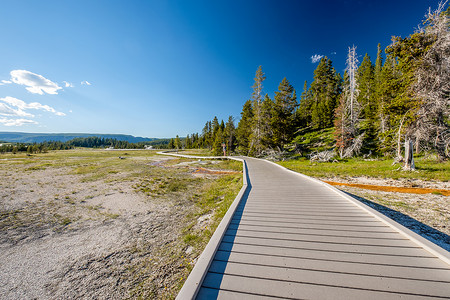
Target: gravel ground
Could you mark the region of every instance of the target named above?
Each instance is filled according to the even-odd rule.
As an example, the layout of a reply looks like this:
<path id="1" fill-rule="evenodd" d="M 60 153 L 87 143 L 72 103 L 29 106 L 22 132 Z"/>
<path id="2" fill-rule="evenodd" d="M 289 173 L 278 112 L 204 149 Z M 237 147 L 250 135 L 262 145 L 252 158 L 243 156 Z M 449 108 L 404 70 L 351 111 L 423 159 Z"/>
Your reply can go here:
<path id="1" fill-rule="evenodd" d="M 182 253 L 180 237 L 187 216 L 193 212 L 194 205 L 188 192 L 173 192 L 153 197 L 136 189 L 142 178 L 133 174 L 135 167 L 139 165 L 148 178 L 178 178 L 177 172 L 183 173 L 181 178 L 195 178 L 185 170 L 163 169 L 165 157 L 155 156 L 141 161 L 131 157 L 119 162 L 118 157 L 104 158 L 104 163 L 113 165 L 102 178 L 96 180 L 99 171 L 75 173 L 82 168 L 104 167 L 102 163 L 88 163 L 71 166 L 42 166 L 42 160 L 35 163 L 0 161 L 0 247 L 0 299 L 120 299 L 144 297 L 152 299 L 170 297 L 169 288 L 176 286 L 180 270 L 180 258 L 175 254 Z M 112 171 L 118 162 L 123 164 L 124 172 Z"/>

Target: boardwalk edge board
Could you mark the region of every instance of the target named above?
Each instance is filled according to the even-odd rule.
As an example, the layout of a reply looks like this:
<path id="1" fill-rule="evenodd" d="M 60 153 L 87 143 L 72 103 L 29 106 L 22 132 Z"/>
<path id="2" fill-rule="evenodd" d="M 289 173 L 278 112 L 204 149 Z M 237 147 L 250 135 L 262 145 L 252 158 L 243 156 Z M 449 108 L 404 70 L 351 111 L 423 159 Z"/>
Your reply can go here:
<path id="1" fill-rule="evenodd" d="M 393 220 L 377 211 L 369 206 L 351 197 L 345 193 L 333 186 L 329 184 L 301 173 L 296 172 L 288 169 L 274 162 L 263 159 L 259 159 L 266 161 L 298 176 L 305 178 L 309 180 L 320 184 L 328 188 L 363 210 L 367 212 L 374 217 L 395 230 L 421 247 L 449 265 L 450 265 L 450 253 L 444 249 L 428 240 L 416 233 Z"/>
<path id="2" fill-rule="evenodd" d="M 183 155 L 169 152 L 170 151 L 165 151 L 161 152 L 158 152 L 158 154 L 194 159 L 230 159 L 243 162 L 243 185 L 241 189 L 231 205 L 202 253 L 198 259 L 193 269 L 190 273 L 182 288 L 175 299 L 179 300 L 183 299 L 195 299 L 198 293 L 202 283 L 212 262 L 235 212 L 247 190 L 248 184 L 248 179 L 245 160 L 234 157 L 215 157 L 213 156 L 207 157 Z"/>

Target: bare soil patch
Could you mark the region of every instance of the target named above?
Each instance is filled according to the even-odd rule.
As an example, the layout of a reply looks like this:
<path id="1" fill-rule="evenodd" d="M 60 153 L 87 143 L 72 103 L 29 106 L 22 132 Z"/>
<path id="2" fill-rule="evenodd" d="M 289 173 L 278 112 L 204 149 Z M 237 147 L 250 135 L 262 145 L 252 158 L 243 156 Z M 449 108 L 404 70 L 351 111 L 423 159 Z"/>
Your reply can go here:
<path id="1" fill-rule="evenodd" d="M 201 249 L 188 248 L 183 239 L 186 224 L 197 223 L 199 209 L 197 203 L 204 191 L 222 175 L 213 172 L 201 178 L 194 176 L 195 167 L 172 165 L 174 160 L 145 151 L 135 151 L 128 153 L 85 150 L 55 152 L 28 157 L 19 155 L 3 155 L 0 164 L 0 257 L 2 271 L 0 275 L 0 299 L 135 299 L 140 298 L 157 299 L 174 298 Z M 201 226 L 208 226 L 207 217 Z M 210 209 L 207 214 L 214 215 L 214 210 Z"/>

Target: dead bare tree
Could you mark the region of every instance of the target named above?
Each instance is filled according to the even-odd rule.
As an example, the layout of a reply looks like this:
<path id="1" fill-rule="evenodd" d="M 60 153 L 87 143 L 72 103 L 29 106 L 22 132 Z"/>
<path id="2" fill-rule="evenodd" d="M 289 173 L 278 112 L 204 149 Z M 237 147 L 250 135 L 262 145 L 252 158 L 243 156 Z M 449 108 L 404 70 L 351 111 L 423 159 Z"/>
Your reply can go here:
<path id="1" fill-rule="evenodd" d="M 450 40 L 449 17 L 444 11 L 447 1 L 440 3 L 437 9 L 434 11 L 429 10 L 426 16 L 426 26 L 418 31 L 423 34 L 426 42 L 431 44 L 415 72 L 416 82 L 414 86 L 414 91 L 422 103 L 417 113 L 417 120 L 412 126 L 417 143 L 422 142 L 432 144 L 435 149 L 440 160 L 444 159 L 449 157 L 450 139 L 450 127 L 448 121 L 450 114 Z"/>
<path id="2" fill-rule="evenodd" d="M 341 158 L 347 158 L 359 153 L 362 146 L 363 137 L 358 132 L 358 126 L 360 121 L 361 105 L 358 103 L 357 98 L 359 93 L 357 77 L 358 61 L 356 51 L 356 47 L 353 46 L 349 48 L 347 59 L 346 76 L 346 83 L 344 87 L 344 94 L 340 106 L 337 111 L 337 116 L 338 120 L 336 120 L 335 124 L 337 128 L 337 150 Z"/>
<path id="3" fill-rule="evenodd" d="M 356 48 L 354 45 L 350 48 L 349 46 L 349 51 L 347 59 L 347 67 L 346 69 L 348 77 L 348 86 L 346 87 L 347 99 L 347 106 L 350 117 L 351 126 L 354 127 L 358 117 L 359 117 L 360 106 L 356 99 L 359 93 L 357 79 L 358 59 L 356 53 Z"/>

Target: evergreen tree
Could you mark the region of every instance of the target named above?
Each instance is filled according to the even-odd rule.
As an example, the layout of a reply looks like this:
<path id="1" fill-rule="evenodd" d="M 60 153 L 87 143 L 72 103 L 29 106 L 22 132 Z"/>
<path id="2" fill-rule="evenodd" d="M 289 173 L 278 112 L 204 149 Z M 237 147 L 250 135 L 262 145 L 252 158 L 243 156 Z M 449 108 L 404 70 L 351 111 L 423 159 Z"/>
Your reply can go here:
<path id="1" fill-rule="evenodd" d="M 211 149 L 212 143 L 212 131 L 211 126 L 212 128 L 211 121 L 207 121 L 202 131 L 202 141 L 201 145 L 203 148 L 207 148 Z"/>
<path id="2" fill-rule="evenodd" d="M 310 87 L 309 92 L 311 99 L 311 125 L 316 129 L 321 129 L 330 127 L 333 125 L 334 115 L 334 111 L 338 103 L 338 97 L 341 91 L 342 80 L 333 67 L 331 60 L 326 57 L 323 57 L 314 72 L 314 80 Z"/>
<path id="3" fill-rule="evenodd" d="M 186 137 L 186 141 L 185 145 L 186 144 L 185 148 L 187 149 L 191 149 L 192 147 L 192 141 L 190 135 L 189 137 L 189 133 Z"/>
<path id="4" fill-rule="evenodd" d="M 212 139 L 213 141 L 215 137 L 217 133 L 217 132 L 219 129 L 220 124 L 219 123 L 217 116 L 215 116 L 212 121 L 211 123 L 212 133 Z"/>
<path id="5" fill-rule="evenodd" d="M 225 126 L 225 134 L 224 134 L 227 141 L 227 148 L 229 153 L 233 152 L 236 146 L 236 129 L 234 123 L 234 118 L 231 116 L 229 116 L 228 120 Z"/>
<path id="6" fill-rule="evenodd" d="M 423 35 L 416 33 L 405 39 L 397 37 L 393 37 L 393 44 L 386 48 L 386 53 L 392 58 L 386 60 L 385 66 L 388 63 L 393 65 L 393 74 L 392 79 L 388 81 L 383 77 L 382 86 L 388 87 L 382 91 L 390 93 L 389 102 L 383 101 L 385 115 L 389 116 L 388 121 L 389 131 L 384 134 L 385 139 L 383 145 L 385 149 L 392 150 L 396 149 L 396 154 L 398 159 L 402 160 L 402 156 L 401 151 L 403 138 L 408 134 L 408 128 L 415 121 L 419 107 L 419 103 L 413 94 L 413 86 L 415 82 L 414 74 L 426 48 L 423 47 Z"/>
<path id="7" fill-rule="evenodd" d="M 251 130 L 254 116 L 253 113 L 252 104 L 251 100 L 247 100 L 244 105 L 241 114 L 241 118 L 238 124 L 238 127 L 236 133 L 238 141 L 238 151 L 243 154 L 248 155 L 249 153 L 249 138 L 251 134 Z"/>
<path id="8" fill-rule="evenodd" d="M 395 133 L 394 122 L 390 120 L 395 116 L 391 116 L 391 109 L 390 105 L 397 96 L 399 88 L 398 86 L 399 76 L 397 69 L 397 64 L 394 55 L 387 55 L 386 60 L 382 67 L 380 79 L 380 83 L 378 95 L 379 126 L 378 137 L 380 144 L 379 149 L 382 153 L 389 154 L 393 149 L 393 142 L 395 138 Z"/>
<path id="9" fill-rule="evenodd" d="M 226 142 L 224 137 L 224 133 L 220 125 L 216 133 L 213 145 L 213 155 L 219 156 L 223 155 L 223 151 L 222 144 Z"/>
<path id="10" fill-rule="evenodd" d="M 261 118 L 262 122 L 261 133 L 261 139 L 262 149 L 274 149 L 273 138 L 274 133 L 271 120 L 273 119 L 274 103 L 270 97 L 266 94 L 262 103 L 261 108 Z"/>
<path id="11" fill-rule="evenodd" d="M 298 105 L 295 91 L 293 87 L 285 77 L 279 85 L 278 89 L 275 93 L 275 100 L 272 112 L 272 120 L 271 125 L 273 132 L 273 144 L 282 150 L 286 144 L 292 141 L 295 130 L 295 117 L 294 113 Z"/>
<path id="12" fill-rule="evenodd" d="M 311 99 L 309 96 L 308 85 L 306 80 L 305 79 L 302 95 L 301 93 L 301 98 L 299 106 L 296 113 L 297 118 L 297 122 L 296 122 L 298 127 L 303 128 L 309 126 L 311 123 Z"/>
<path id="13" fill-rule="evenodd" d="M 168 146 L 169 149 L 175 149 L 175 143 L 173 138 L 171 138 Z"/>
<path id="14" fill-rule="evenodd" d="M 252 132 L 250 139 L 250 151 L 258 155 L 260 154 L 263 149 L 262 140 L 262 132 L 263 122 L 261 114 L 263 82 L 266 78 L 261 66 L 259 66 L 256 72 L 254 80 L 252 98 L 251 97 L 254 116 Z"/>
<path id="15" fill-rule="evenodd" d="M 362 108 L 359 126 L 360 131 L 364 136 L 362 147 L 362 153 L 375 153 L 377 149 L 376 136 L 377 131 L 376 127 L 377 117 L 377 107 L 375 79 L 375 69 L 371 62 L 370 57 L 366 54 L 358 70 L 358 81 L 359 93 L 357 100 L 360 104 Z"/>

